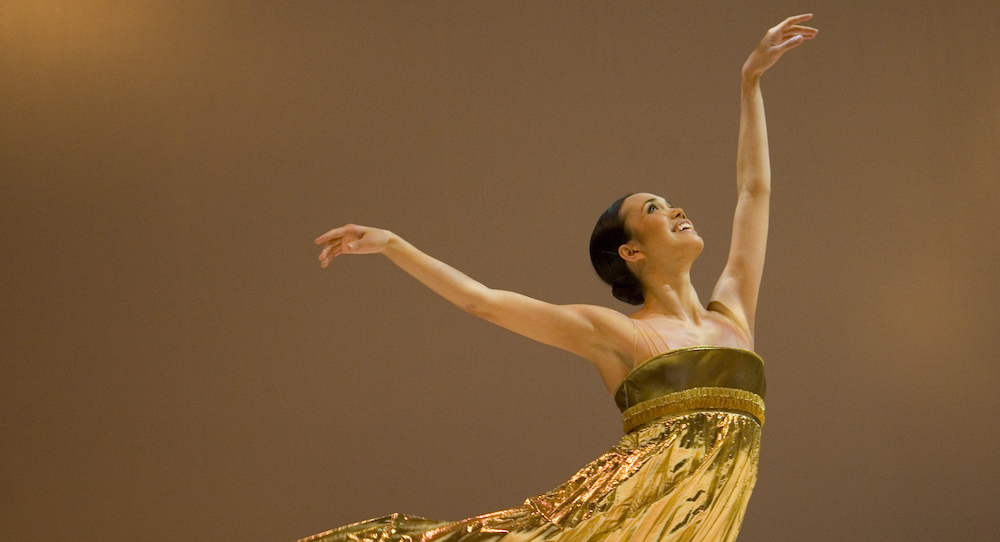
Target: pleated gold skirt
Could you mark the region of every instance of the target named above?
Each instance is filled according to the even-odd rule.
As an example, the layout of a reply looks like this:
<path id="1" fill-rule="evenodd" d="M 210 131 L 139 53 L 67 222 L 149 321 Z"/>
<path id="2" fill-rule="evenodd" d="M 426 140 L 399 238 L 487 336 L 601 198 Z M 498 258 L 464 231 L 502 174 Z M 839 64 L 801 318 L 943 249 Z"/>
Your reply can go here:
<path id="1" fill-rule="evenodd" d="M 568 542 L 735 541 L 756 478 L 760 441 L 760 422 L 751 414 L 735 410 L 695 410 L 658 418 L 631 430 L 616 446 L 575 474 L 569 481 L 542 495 L 527 499 L 522 506 L 453 522 L 438 521 L 398 514 L 356 523 L 305 538 L 299 542 L 525 542 L 529 541 Z"/>

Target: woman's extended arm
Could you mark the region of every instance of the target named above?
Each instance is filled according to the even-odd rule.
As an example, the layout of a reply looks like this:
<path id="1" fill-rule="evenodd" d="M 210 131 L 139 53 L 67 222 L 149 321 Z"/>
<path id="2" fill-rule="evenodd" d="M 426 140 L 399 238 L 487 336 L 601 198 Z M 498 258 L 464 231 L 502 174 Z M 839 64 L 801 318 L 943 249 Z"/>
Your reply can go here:
<path id="1" fill-rule="evenodd" d="M 435 292 L 465 311 L 534 340 L 578 354 L 594 363 L 603 375 L 617 370 L 616 364 L 631 363 L 631 352 L 634 330 L 628 318 L 619 312 L 607 308 L 587 305 L 554 305 L 516 293 L 488 288 L 454 268 L 424 253 L 392 232 L 350 224 L 327 232 L 316 239 L 316 243 L 324 246 L 318 258 L 324 268 L 340 254 L 383 254 L 399 267 Z"/>
<path id="2" fill-rule="evenodd" d="M 818 30 L 799 25 L 813 17 L 809 14 L 789 18 L 769 30 L 744 64 L 741 75 L 741 110 L 737 157 L 737 178 L 738 200 L 735 213 L 731 247 L 726 267 L 712 294 L 712 300 L 719 301 L 745 321 L 747 331 L 753 336 L 755 308 L 763 269 L 768 228 L 770 185 L 770 168 L 764 107 L 759 81 L 762 74 L 776 62 L 784 52 L 801 44 L 804 40 L 814 38 Z"/>

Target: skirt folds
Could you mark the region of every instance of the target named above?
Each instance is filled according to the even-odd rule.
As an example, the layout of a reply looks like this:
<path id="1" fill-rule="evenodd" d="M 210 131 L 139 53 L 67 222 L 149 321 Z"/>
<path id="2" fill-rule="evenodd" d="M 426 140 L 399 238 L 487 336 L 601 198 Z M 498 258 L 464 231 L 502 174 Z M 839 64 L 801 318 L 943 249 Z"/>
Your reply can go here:
<path id="1" fill-rule="evenodd" d="M 618 444 L 556 488 L 540 496 L 529 498 L 520 506 L 451 523 L 398 514 L 351 524 L 309 537 L 299 542 L 568 542 L 735 541 L 756 478 L 760 441 L 760 425 L 756 418 L 744 412 L 721 410 L 697 410 L 664 417 L 645 423 L 624 436 Z"/>

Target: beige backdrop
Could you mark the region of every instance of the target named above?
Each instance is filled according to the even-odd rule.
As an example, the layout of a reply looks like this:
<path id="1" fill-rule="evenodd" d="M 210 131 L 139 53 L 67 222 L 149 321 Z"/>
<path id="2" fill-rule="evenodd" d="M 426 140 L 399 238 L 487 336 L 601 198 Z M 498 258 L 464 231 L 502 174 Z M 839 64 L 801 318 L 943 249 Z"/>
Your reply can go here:
<path id="1" fill-rule="evenodd" d="M 996 540 L 1000 535 L 998 270 L 1000 266 L 1000 10 L 995 1 L 489 2 L 7 0 L 0 16 L 0 541 L 284 540 L 395 511 L 450 520 L 507 507 L 557 484 L 618 440 L 618 412 L 588 363 L 486 324 L 450 306 L 378 256 L 343 258 L 324 271 L 317 264 L 314 236 L 349 221 L 389 228 L 486 284 L 561 303 L 617 304 L 590 268 L 586 245 L 595 219 L 612 200 L 633 190 L 653 191 L 684 207 L 708 245 L 694 272 L 704 303 L 725 261 L 733 210 L 739 67 L 765 30 L 787 15 L 814 10 L 821 36 L 785 57 L 764 79 L 773 163 L 772 233 L 758 319 L 758 350 L 768 363 L 768 415 L 760 477 L 740 540 Z"/>

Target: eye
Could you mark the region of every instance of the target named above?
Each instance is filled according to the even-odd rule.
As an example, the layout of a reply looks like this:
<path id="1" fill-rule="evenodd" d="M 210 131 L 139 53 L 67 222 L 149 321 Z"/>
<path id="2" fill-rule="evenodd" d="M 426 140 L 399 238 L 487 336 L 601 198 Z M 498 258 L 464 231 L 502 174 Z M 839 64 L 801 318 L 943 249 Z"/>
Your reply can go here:
<path id="1" fill-rule="evenodd" d="M 647 214 L 659 209 L 658 205 L 654 203 L 650 203 L 648 208 L 647 210 Z"/>

